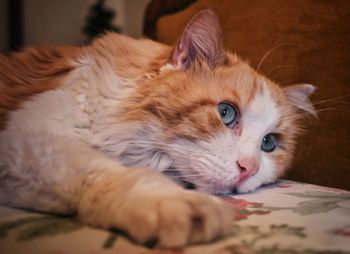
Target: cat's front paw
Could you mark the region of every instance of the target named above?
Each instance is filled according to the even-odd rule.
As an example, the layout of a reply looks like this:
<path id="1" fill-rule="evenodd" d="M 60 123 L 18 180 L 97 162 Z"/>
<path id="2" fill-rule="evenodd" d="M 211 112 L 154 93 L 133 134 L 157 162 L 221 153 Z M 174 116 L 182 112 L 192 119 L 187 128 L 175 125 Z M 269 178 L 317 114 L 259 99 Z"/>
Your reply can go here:
<path id="1" fill-rule="evenodd" d="M 138 242 L 144 244 L 148 242 L 156 242 L 158 247 L 179 247 L 194 243 L 209 242 L 226 235 L 232 227 L 233 215 L 233 210 L 217 198 L 191 191 L 184 191 L 182 190 L 175 193 L 144 197 L 137 197 L 133 200 L 129 200 L 116 214 L 119 218 L 122 216 L 123 220 L 118 223 L 130 236 Z"/>
<path id="2" fill-rule="evenodd" d="M 123 178 L 113 171 L 94 177 L 90 184 L 85 184 L 81 190 L 81 195 L 77 202 L 78 214 L 82 221 L 90 225 L 108 229 L 113 228 L 120 229 L 127 232 L 132 239 L 143 244 L 150 242 L 156 243 L 157 247 L 179 247 L 194 243 L 209 242 L 228 234 L 232 226 L 234 215 L 231 207 L 216 197 L 193 191 L 185 190 L 163 175 L 149 170 L 138 170 L 134 169 L 126 174 Z"/>

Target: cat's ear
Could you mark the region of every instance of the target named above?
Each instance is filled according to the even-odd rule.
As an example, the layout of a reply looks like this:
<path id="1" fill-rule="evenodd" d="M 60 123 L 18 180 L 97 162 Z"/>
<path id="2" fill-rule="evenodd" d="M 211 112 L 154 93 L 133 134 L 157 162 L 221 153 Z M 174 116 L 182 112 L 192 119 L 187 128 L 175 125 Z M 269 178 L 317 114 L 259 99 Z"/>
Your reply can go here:
<path id="1" fill-rule="evenodd" d="M 316 117 L 317 115 L 316 111 L 309 98 L 309 97 L 316 89 L 316 87 L 312 85 L 308 84 L 299 84 L 297 85 L 292 85 L 287 87 L 283 89 L 288 99 L 294 106 L 307 112 L 311 114 Z"/>
<path id="2" fill-rule="evenodd" d="M 214 68 L 224 62 L 224 52 L 222 44 L 221 29 L 217 15 L 212 10 L 206 9 L 197 13 L 190 21 L 187 25 L 180 39 L 174 49 L 170 61 L 173 66 L 178 69 L 188 69 L 195 61 L 202 60 L 206 61 L 210 68 Z"/>

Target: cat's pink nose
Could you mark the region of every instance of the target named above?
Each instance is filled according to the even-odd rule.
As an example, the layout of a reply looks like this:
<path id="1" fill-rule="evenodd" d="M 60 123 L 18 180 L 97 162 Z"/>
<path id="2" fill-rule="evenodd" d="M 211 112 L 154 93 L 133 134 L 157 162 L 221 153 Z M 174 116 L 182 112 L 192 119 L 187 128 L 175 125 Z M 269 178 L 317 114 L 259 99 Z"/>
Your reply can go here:
<path id="1" fill-rule="evenodd" d="M 239 180 L 239 182 L 243 182 L 244 181 L 251 176 L 255 175 L 258 171 L 259 167 L 258 162 L 256 159 L 252 158 L 243 158 L 238 160 L 237 159 L 237 164 L 240 171 Z"/>

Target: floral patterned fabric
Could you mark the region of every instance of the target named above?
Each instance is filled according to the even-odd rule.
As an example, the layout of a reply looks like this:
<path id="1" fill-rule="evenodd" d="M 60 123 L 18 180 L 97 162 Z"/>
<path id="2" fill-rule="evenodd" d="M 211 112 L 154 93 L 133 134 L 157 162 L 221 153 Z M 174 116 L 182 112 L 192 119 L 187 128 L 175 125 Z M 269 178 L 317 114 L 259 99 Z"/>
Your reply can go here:
<path id="1" fill-rule="evenodd" d="M 100 230 L 88 227 L 81 224 L 73 218 L 67 217 L 58 217 L 45 214 L 32 213 L 4 207 L 0 207 L 0 253 L 4 254 L 21 253 L 44 253 L 57 254 L 72 253 L 76 254 L 83 253 L 100 254 L 104 253 L 167 254 L 181 254 L 224 253 L 231 254 L 235 253 L 288 254 L 295 254 L 302 253 L 309 254 L 330 253 L 337 254 L 350 253 L 350 192 L 341 190 L 283 180 L 271 185 L 263 187 L 252 193 L 241 195 L 226 196 L 221 197 L 238 211 L 234 218 L 237 222 L 232 229 L 232 234 L 225 239 L 209 244 L 192 246 L 182 249 L 171 250 L 151 249 L 133 243 L 120 233 Z"/>

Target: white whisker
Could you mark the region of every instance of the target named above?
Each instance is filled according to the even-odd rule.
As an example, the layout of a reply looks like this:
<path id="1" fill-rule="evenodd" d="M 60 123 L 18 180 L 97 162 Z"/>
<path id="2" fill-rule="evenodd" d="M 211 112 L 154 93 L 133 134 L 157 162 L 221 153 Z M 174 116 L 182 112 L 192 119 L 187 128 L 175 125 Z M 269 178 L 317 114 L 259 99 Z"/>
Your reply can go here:
<path id="1" fill-rule="evenodd" d="M 290 42 L 289 44 L 287 39 L 284 43 L 283 41 L 284 40 L 280 41 L 279 41 L 273 45 L 271 49 L 270 49 L 264 54 L 257 67 L 256 70 L 258 72 L 261 66 L 267 57 L 274 51 L 280 47 L 283 46 L 290 44 Z"/>

